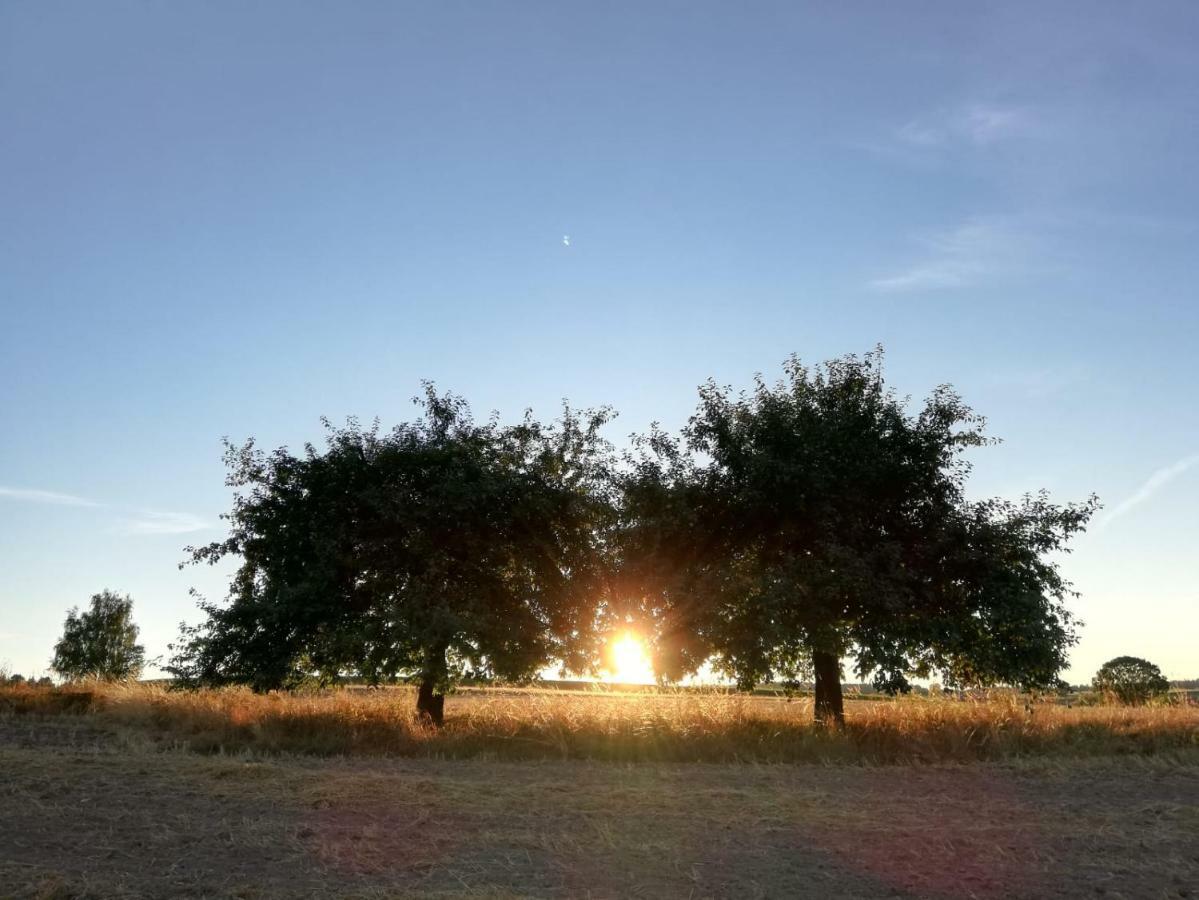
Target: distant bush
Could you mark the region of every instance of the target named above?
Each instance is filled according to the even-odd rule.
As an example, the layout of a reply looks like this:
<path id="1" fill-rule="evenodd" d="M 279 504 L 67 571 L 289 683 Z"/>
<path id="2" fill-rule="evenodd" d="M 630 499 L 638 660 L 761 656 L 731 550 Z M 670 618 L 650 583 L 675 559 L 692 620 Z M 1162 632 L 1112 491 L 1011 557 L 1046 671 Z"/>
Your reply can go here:
<path id="1" fill-rule="evenodd" d="M 1156 665 L 1138 657 L 1122 656 L 1110 660 L 1099 669 L 1093 681 L 1094 690 L 1123 704 L 1130 705 L 1143 704 L 1155 699 L 1165 697 L 1169 690 L 1170 684 Z"/>
<path id="2" fill-rule="evenodd" d="M 43 688 L 53 686 L 53 681 L 47 676 L 42 676 L 37 678 L 31 677 L 27 678 L 19 673 L 15 673 L 11 675 L 4 671 L 0 671 L 0 686 L 12 686 L 14 687 L 23 685 L 27 686 Z"/>

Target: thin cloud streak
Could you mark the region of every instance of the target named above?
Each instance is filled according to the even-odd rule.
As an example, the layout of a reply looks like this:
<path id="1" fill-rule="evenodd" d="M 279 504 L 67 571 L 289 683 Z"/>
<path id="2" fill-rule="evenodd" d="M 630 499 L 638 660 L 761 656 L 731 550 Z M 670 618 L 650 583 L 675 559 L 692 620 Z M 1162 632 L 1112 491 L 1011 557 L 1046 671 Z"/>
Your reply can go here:
<path id="1" fill-rule="evenodd" d="M 869 287 L 877 291 L 897 293 L 924 290 L 937 290 L 969 287 L 985 277 L 1012 271 L 1017 265 L 1027 242 L 1019 237 L 1009 228 L 988 220 L 971 219 L 952 229 L 923 237 L 919 241 L 926 246 L 927 258 L 896 274 L 878 278 L 869 282 Z"/>
<path id="2" fill-rule="evenodd" d="M 141 509 L 133 510 L 130 516 L 118 522 L 115 529 L 118 533 L 134 535 L 183 534 L 200 531 L 210 527 L 208 522 L 196 516 L 186 513 Z M 0 486 L 0 500 L 8 500 L 70 507 L 120 510 L 120 507 L 61 492 L 39 489 Z"/>
<path id="3" fill-rule="evenodd" d="M 136 535 L 167 535 L 184 534 L 204 530 L 210 526 L 206 521 L 192 514 L 144 510 L 138 513 L 137 518 L 127 519 L 121 522 L 117 529 L 122 533 Z"/>
<path id="4" fill-rule="evenodd" d="M 879 291 L 897 293 L 922 290 L 937 290 L 963 287 L 969 284 L 979 272 L 976 266 L 951 260 L 943 260 L 913 267 L 896 275 L 875 279 L 870 282 L 870 287 Z"/>
<path id="5" fill-rule="evenodd" d="M 1199 463 L 1199 454 L 1192 454 L 1171 465 L 1158 469 L 1129 497 L 1116 506 L 1108 513 L 1100 519 L 1096 526 L 1097 530 L 1107 527 L 1114 521 L 1148 500 L 1163 487 Z"/>
<path id="6" fill-rule="evenodd" d="M 1032 126 L 1032 119 L 1025 109 L 1014 107 L 1003 107 L 974 101 L 957 108 L 914 118 L 897 130 L 896 137 L 901 143 L 915 147 L 933 149 L 958 144 L 983 147 L 1026 134 Z"/>
<path id="7" fill-rule="evenodd" d="M 19 488 L 0 486 L 0 497 L 12 500 L 46 504 L 82 507 L 98 507 L 102 504 L 74 495 L 58 492 L 39 489 Z"/>
<path id="8" fill-rule="evenodd" d="M 1000 388 L 1017 391 L 1031 399 L 1045 399 L 1057 396 L 1078 388 L 1092 386 L 1095 379 L 1091 368 L 1079 365 L 1074 365 L 1019 371 L 1011 371 L 997 374 L 990 379 L 991 384 Z"/>

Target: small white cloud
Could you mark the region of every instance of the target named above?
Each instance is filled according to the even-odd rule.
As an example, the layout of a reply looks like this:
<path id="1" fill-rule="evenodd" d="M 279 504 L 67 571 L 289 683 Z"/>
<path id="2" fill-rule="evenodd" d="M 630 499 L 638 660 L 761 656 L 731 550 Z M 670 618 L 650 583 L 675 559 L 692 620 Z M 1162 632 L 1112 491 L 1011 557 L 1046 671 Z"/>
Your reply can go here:
<path id="1" fill-rule="evenodd" d="M 1024 110 L 1011 108 L 1007 109 L 976 104 L 968 107 L 959 119 L 959 128 L 975 145 L 985 145 L 1026 133 L 1030 124 L 1029 116 Z"/>
<path id="2" fill-rule="evenodd" d="M 894 275 L 875 279 L 870 282 L 870 286 L 877 290 L 887 292 L 903 292 L 925 290 L 936 290 L 966 286 L 978 272 L 971 264 L 949 260 L 943 260 L 922 265 L 919 265 Z"/>
<path id="3" fill-rule="evenodd" d="M 1075 365 L 999 373 L 991 379 L 992 383 L 1000 387 L 1017 390 L 1031 399 L 1042 399 L 1057 396 L 1078 387 L 1092 384 L 1093 374 L 1089 368 L 1079 365 Z"/>
<path id="4" fill-rule="evenodd" d="M 1026 109 L 1014 107 L 1004 107 L 975 102 L 958 107 L 942 110 L 910 120 L 898 129 L 896 136 L 902 143 L 916 147 L 935 148 L 964 144 L 981 147 L 1026 134 L 1032 126 L 1032 117 Z"/>
<path id="5" fill-rule="evenodd" d="M 868 284 L 873 289 L 886 292 L 903 292 L 960 288 L 976 283 L 984 277 L 1012 270 L 1028 242 L 1017 235 L 1008 227 L 993 221 L 973 219 L 949 230 L 926 235 L 917 239 L 926 249 L 926 258 L 895 274 L 874 279 Z"/>
<path id="6" fill-rule="evenodd" d="M 143 510 L 134 518 L 123 520 L 119 525 L 118 530 L 123 533 L 137 535 L 160 535 L 183 534 L 204 530 L 209 527 L 209 523 L 192 514 Z"/>
<path id="7" fill-rule="evenodd" d="M 0 498 L 36 503 L 82 507 L 96 507 L 102 504 L 80 497 L 64 493 L 39 489 L 15 488 L 0 486 Z"/>
<path id="8" fill-rule="evenodd" d="M 897 135 L 902 142 L 913 145 L 927 147 L 940 146 L 946 139 L 947 135 L 942 129 L 919 120 L 912 120 L 904 125 L 898 130 Z"/>
<path id="9" fill-rule="evenodd" d="M 1096 523 L 1097 530 L 1106 527 L 1149 499 L 1166 485 L 1199 463 L 1199 454 L 1192 454 L 1170 465 L 1157 470 L 1129 497 L 1114 507 Z"/>

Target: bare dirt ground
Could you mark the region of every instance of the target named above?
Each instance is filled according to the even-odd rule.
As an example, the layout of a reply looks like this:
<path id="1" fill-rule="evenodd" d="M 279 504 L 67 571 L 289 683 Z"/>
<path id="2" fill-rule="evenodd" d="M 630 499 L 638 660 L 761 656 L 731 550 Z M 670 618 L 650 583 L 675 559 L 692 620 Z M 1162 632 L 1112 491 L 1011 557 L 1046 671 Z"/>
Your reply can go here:
<path id="1" fill-rule="evenodd" d="M 153 746 L 72 718 L 0 717 L 0 897 L 87 898 L 232 897 L 770 897 L 855 898 L 895 897 L 1199 897 L 1199 758 L 1195 754 L 946 767 L 787 766 L 450 760 L 208 756 Z"/>

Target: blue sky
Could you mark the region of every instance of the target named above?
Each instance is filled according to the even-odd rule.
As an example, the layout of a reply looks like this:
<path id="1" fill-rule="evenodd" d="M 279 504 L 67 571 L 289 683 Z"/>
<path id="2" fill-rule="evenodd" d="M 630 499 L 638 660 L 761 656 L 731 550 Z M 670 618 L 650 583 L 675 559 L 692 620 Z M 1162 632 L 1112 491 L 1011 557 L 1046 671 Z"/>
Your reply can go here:
<path id="1" fill-rule="evenodd" d="M 918 398 L 942 381 L 955 384 L 1005 443 L 976 454 L 975 493 L 1013 495 L 1045 486 L 1061 501 L 1101 494 L 1108 510 L 1063 565 L 1082 594 L 1073 609 L 1087 622 L 1068 677 L 1081 682 L 1112 655 L 1145 655 L 1172 677 L 1198 677 L 1199 414 L 1195 405 L 1199 254 L 1199 8 L 1189 3 L 802 4 L 630 3 L 0 3 L 0 637 L 0 662 L 27 674 L 44 671 L 66 610 L 104 587 L 131 593 L 149 654 L 159 655 L 194 609 L 188 587 L 222 598 L 228 569 L 178 569 L 184 545 L 217 539 L 230 498 L 220 460 L 221 436 L 295 446 L 320 436 L 319 416 L 406 419 L 422 377 L 466 395 L 479 413 L 612 403 L 621 413 L 609 437 L 685 421 L 703 378 L 742 385 L 795 352 L 812 361 L 886 344 L 891 383 Z"/>

